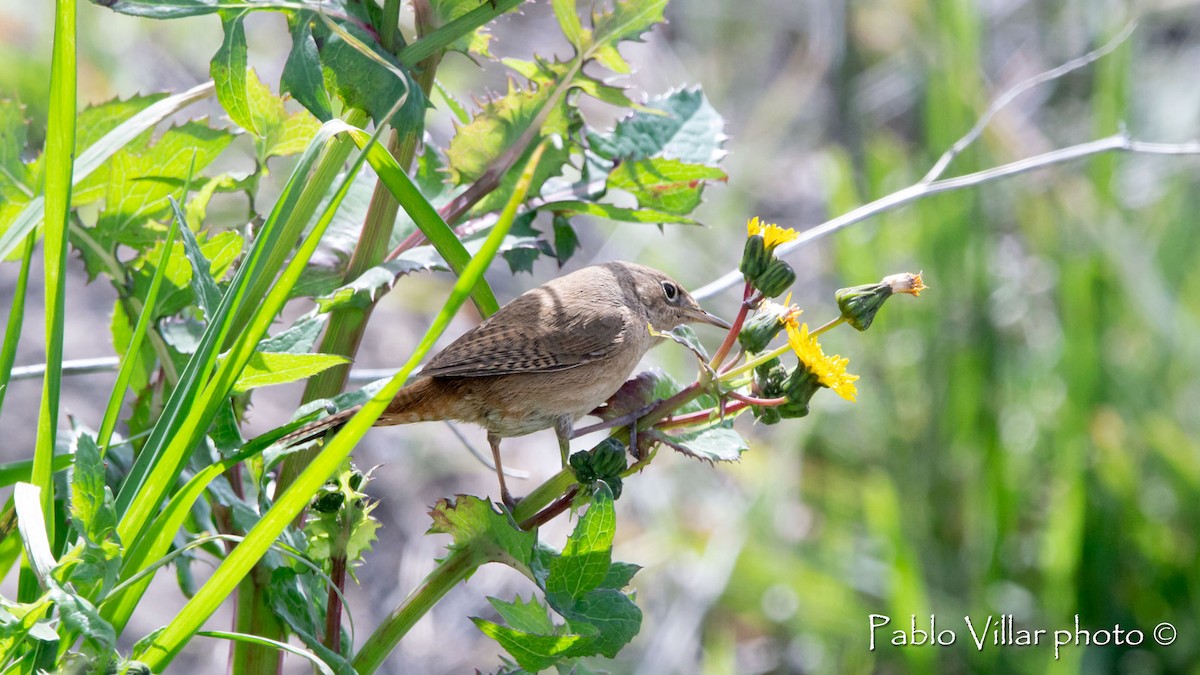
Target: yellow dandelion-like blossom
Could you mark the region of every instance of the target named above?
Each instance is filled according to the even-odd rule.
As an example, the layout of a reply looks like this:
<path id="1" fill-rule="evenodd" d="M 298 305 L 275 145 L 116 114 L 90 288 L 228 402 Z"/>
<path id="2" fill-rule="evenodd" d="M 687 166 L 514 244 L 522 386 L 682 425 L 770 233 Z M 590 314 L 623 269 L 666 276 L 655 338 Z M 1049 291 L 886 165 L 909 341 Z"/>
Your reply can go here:
<path id="1" fill-rule="evenodd" d="M 809 335 L 807 324 L 801 324 L 798 328 L 793 324 L 787 324 L 788 342 L 802 364 L 815 375 L 821 384 L 831 389 L 841 397 L 852 402 L 856 400 L 857 390 L 854 382 L 860 378 L 845 371 L 849 360 L 838 355 L 829 356 L 824 354 L 816 338 Z"/>
<path id="2" fill-rule="evenodd" d="M 747 220 L 748 236 L 751 237 L 758 234 L 762 235 L 764 239 L 764 247 L 769 250 L 774 248 L 781 244 L 795 240 L 798 235 L 792 228 L 783 228 L 775 224 L 763 224 L 757 216 Z"/>

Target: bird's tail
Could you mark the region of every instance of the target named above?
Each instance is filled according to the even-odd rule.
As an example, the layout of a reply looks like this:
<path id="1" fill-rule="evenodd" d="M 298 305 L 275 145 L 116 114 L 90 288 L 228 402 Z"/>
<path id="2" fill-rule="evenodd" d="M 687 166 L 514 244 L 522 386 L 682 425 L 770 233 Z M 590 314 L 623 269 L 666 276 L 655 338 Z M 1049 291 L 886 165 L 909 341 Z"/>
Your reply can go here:
<path id="1" fill-rule="evenodd" d="M 440 391 L 431 378 L 422 377 L 406 386 L 398 392 L 375 424 L 377 426 L 406 424 L 415 422 L 436 420 L 445 418 L 431 411 L 437 410 L 434 400 Z M 357 405 L 308 424 L 282 437 L 277 443 L 287 446 L 300 444 L 323 436 L 327 431 L 341 427 L 364 406 Z"/>

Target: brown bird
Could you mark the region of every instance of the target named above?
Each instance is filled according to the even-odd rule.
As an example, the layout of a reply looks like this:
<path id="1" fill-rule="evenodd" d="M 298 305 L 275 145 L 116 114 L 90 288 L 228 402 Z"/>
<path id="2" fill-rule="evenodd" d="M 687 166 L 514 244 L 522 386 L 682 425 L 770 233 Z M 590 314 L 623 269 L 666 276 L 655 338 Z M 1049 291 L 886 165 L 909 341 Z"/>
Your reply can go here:
<path id="1" fill-rule="evenodd" d="M 505 504 L 513 504 L 505 483 L 499 453 L 499 440 L 554 427 L 565 467 L 573 423 L 599 406 L 620 388 L 649 348 L 661 339 L 651 335 L 649 327 L 665 332 L 683 323 L 702 322 L 729 329 L 729 324 L 703 310 L 677 282 L 658 270 L 629 262 L 613 262 L 584 268 L 525 292 L 435 355 L 414 380 L 399 391 L 375 425 L 393 425 L 424 421 L 455 420 L 477 424 L 486 429 Z M 360 406 L 339 412 L 301 428 L 281 440 L 292 444 L 315 438 L 330 428 L 342 425 Z"/>

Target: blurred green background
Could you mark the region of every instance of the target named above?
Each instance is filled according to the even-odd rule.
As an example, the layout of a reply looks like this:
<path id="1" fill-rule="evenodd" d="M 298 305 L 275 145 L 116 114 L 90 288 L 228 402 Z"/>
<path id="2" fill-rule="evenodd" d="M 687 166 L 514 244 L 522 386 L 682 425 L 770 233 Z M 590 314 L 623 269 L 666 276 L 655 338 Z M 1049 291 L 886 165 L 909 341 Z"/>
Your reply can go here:
<path id="1" fill-rule="evenodd" d="M 765 429 L 740 420 L 753 445 L 739 465 L 714 468 L 664 453 L 648 473 L 630 480 L 618 508 L 617 558 L 646 566 L 635 582 L 646 618 L 641 634 L 607 671 L 649 673 L 1200 672 L 1200 221 L 1200 160 L 1187 157 L 1108 155 L 929 199 L 868 221 L 793 254 L 800 276 L 794 296 L 812 325 L 833 317 L 832 290 L 901 271 L 923 271 L 930 288 L 920 299 L 894 298 L 867 334 L 840 328 L 822 342 L 861 375 L 857 405 L 820 394 L 809 417 Z M 1104 60 L 1025 94 L 1005 110 L 947 174 L 964 173 L 1114 133 L 1123 126 L 1142 141 L 1181 142 L 1200 137 L 1200 4 L 1193 2 L 752 1 L 674 0 L 667 24 L 626 56 L 639 68 L 629 86 L 651 93 L 698 83 L 727 120 L 730 181 L 699 212 L 709 229 L 657 229 L 599 222 L 581 233 L 583 249 L 571 266 L 620 257 L 660 266 L 694 289 L 735 267 L 749 215 L 801 230 L 917 181 L 1004 89 L 1102 44 L 1134 17 L 1141 21 L 1131 40 Z M 370 626 L 428 571 L 443 542 L 423 537 L 426 505 L 451 492 L 486 491 L 490 478 L 438 425 L 373 432 L 358 459 L 365 467 L 380 462 L 382 538 L 349 602 L 357 621 Z M 189 86 L 204 79 L 221 32 L 216 18 L 160 23 L 121 17 L 87 3 L 80 8 L 81 102 Z M 485 569 L 422 622 L 388 665 L 392 672 L 458 672 L 498 664 L 494 648 L 466 619 L 487 612 L 484 596 L 530 592 L 514 573 Z M 0 95 L 17 97 L 44 121 L 51 3 L 9 3 L 0 15 Z M 375 315 L 358 366 L 395 367 L 421 327 L 422 296 L 446 278 L 402 282 Z M 1016 629 L 1103 629 L 1141 629 L 1142 646 L 1064 647 L 1056 660 L 1050 634 L 1037 646 L 974 645 L 963 620 L 1013 615 Z M 68 296 L 69 358 L 112 354 L 95 332 L 106 325 L 111 289 L 82 286 L 82 267 Z M 547 2 L 500 21 L 496 53 L 525 56 L 560 49 Z M 282 20 L 256 16 L 251 22 L 251 62 L 274 87 L 288 42 Z M 35 406 L 37 382 L 17 383 L 4 410 L 5 458 L 28 456 L 33 431 L 17 423 Z M 454 91 L 503 87 L 503 74 L 451 56 L 439 74 Z M 552 439 L 535 436 L 512 450 L 511 464 L 547 476 L 555 465 Z M 950 646 L 892 646 L 892 630 L 927 626 L 931 614 L 957 637 Z M 253 421 L 259 431 L 284 421 L 299 393 L 286 388 L 257 401 Z M 96 426 L 89 393 L 109 386 L 103 375 L 68 381 L 67 406 Z M 540 263 L 532 280 L 497 268 L 490 276 L 504 300 L 558 272 Z M 32 295 L 20 365 L 40 362 L 39 305 Z M 176 666 L 183 672 L 223 666 L 223 654 L 195 645 Z M 652 360 L 686 379 L 694 372 L 686 354 L 659 348 Z M 1151 631 L 1165 621 L 1178 631 L 1173 645 L 1156 646 Z M 892 617 L 869 651 L 871 613 Z M 0 294 L 11 294 L 15 266 L 0 265 Z M 732 315 L 734 291 L 707 302 Z M 168 582 L 161 586 L 164 613 L 179 602 Z M 400 439 L 411 447 L 401 460 L 393 449 Z M 144 631 L 162 624 L 156 617 L 141 617 Z"/>

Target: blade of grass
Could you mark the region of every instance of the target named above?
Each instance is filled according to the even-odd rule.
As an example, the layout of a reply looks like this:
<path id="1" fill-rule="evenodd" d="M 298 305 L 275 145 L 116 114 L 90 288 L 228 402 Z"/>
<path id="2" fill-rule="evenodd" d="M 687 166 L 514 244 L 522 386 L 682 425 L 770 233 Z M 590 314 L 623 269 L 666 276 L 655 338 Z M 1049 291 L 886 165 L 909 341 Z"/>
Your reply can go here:
<path id="1" fill-rule="evenodd" d="M 495 256 L 515 217 L 518 206 L 524 198 L 541 152 L 541 147 L 533 155 L 511 200 L 479 252 L 464 269 L 442 309 L 406 363 L 387 385 L 360 410 L 317 456 L 247 535 L 243 543 L 235 548 L 174 619 L 134 656 L 154 670 L 162 671 L 204 622 L 236 587 L 284 530 L 307 505 L 312 495 L 350 453 L 357 442 L 378 418 L 453 318 Z"/>
<path id="2" fill-rule="evenodd" d="M 198 636 L 245 642 L 257 645 L 272 647 L 280 651 L 299 656 L 309 661 L 320 672 L 327 675 L 334 675 L 334 670 L 324 661 L 308 650 L 280 641 L 273 640 L 254 635 L 235 632 L 206 630 L 197 632 Z"/>
<path id="3" fill-rule="evenodd" d="M 24 319 L 24 310 L 30 267 L 37 237 L 31 233 L 26 239 L 26 243 L 7 321 L 3 345 L 0 349 L 0 410 L 2 410 L 8 384 L 11 380 L 11 376 Z"/>
<path id="4" fill-rule="evenodd" d="M 65 316 L 65 265 L 67 261 L 67 236 L 72 188 L 72 160 L 75 142 L 76 98 L 76 8 L 74 0 L 57 0 L 56 4 L 46 148 L 46 176 L 45 181 L 46 215 L 43 252 L 44 266 L 46 368 L 39 411 L 31 484 L 38 487 L 49 540 L 54 541 L 54 509 L 53 458 L 58 423 Z M 38 596 L 37 581 L 23 565 L 18 598 L 27 602 Z"/>
<path id="5" fill-rule="evenodd" d="M 181 220 L 177 217 L 172 220 L 167 233 L 159 265 L 157 266 L 129 344 L 123 359 L 104 414 L 98 435 L 97 442 L 102 452 L 106 452 L 122 406 L 135 363 L 155 309 L 157 298 L 174 243 Z"/>
<path id="6" fill-rule="evenodd" d="M 457 236 L 404 170 L 382 146 L 375 146 L 367 149 L 369 162 L 381 181 L 385 184 L 421 231 L 456 274 L 461 275 L 471 258 Z M 476 287 L 472 289 L 472 300 L 484 316 L 489 316 L 498 309 L 498 304 L 487 282 L 480 278 Z M 361 130 L 351 131 L 351 136 L 360 148 L 366 147 L 368 135 Z"/>
<path id="7" fill-rule="evenodd" d="M 239 268 L 214 316 L 207 326 L 196 351 L 189 360 L 150 435 L 116 498 L 116 510 L 121 519 L 118 531 L 123 542 L 135 540 L 170 488 L 199 437 L 195 432 L 203 433 L 211 419 L 212 410 L 199 404 L 204 387 L 216 365 L 221 348 L 232 329 L 231 317 L 247 297 L 247 304 L 259 307 L 259 296 L 246 294 L 258 277 L 274 278 L 277 268 L 271 266 L 277 258 L 268 258 L 274 231 L 290 218 L 290 207 L 296 202 L 293 192 L 309 189 L 305 179 L 328 141 L 345 130 L 345 123 L 335 119 L 321 127 L 297 163 L 275 207 L 268 217 L 245 262 Z M 158 484 L 150 485 L 151 471 L 159 470 Z"/>
<path id="8" fill-rule="evenodd" d="M 0 487 L 7 487 L 21 481 L 29 481 L 34 460 L 30 459 L 0 464 Z M 70 454 L 58 454 L 53 457 L 52 470 L 56 473 L 69 467 L 73 458 Z"/>
<path id="9" fill-rule="evenodd" d="M 210 81 L 178 94 L 172 95 L 149 106 L 116 127 L 80 154 L 74 165 L 72 184 L 76 184 L 85 179 L 116 152 L 147 130 L 152 128 L 178 111 L 213 94 L 215 85 Z M 6 231 L 0 234 L 0 260 L 6 259 L 22 238 L 33 232 L 45 214 L 46 204 L 44 198 L 39 196 L 28 203 Z"/>

